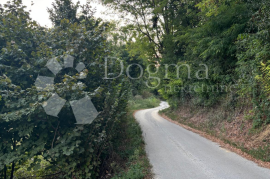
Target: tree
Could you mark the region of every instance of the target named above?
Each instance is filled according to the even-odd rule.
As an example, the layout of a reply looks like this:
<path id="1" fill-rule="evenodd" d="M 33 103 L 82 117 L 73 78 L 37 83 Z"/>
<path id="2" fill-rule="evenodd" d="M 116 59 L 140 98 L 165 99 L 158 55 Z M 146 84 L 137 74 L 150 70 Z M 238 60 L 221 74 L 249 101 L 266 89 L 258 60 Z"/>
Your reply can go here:
<path id="1" fill-rule="evenodd" d="M 130 0 L 119 0 L 115 1 L 107 0 L 102 2 L 106 4 L 117 9 L 128 17 L 132 17 L 127 20 L 127 23 L 131 25 L 131 29 L 136 30 L 137 34 L 133 37 L 139 42 L 146 37 L 148 41 L 153 46 L 149 45 L 149 46 L 154 56 L 150 58 L 161 58 L 168 49 L 167 45 L 174 42 L 167 40 L 172 36 L 181 31 L 181 29 L 190 26 L 195 26 L 197 22 L 194 18 L 194 12 L 198 8 L 194 7 L 197 1 L 180 1 L 172 0 L 174 1 L 164 0 L 153 1 L 151 0 L 144 1 Z"/>
<path id="2" fill-rule="evenodd" d="M 48 29 L 41 27 L 29 17 L 21 1 L 15 0 L 4 5 L 0 10 L 0 39 L 1 43 L 0 66 L 0 89 L 1 93 L 0 104 L 0 170 L 4 179 L 8 177 L 12 178 L 18 167 L 29 160 L 33 160 L 29 168 L 37 170 L 40 166 L 40 156 L 50 163 L 47 174 L 57 175 L 57 178 L 96 178 L 99 173 L 99 169 L 108 148 L 110 139 L 114 132 L 112 128 L 115 123 L 122 118 L 125 113 L 127 98 L 127 89 L 129 85 L 125 77 L 107 81 L 103 80 L 104 58 L 110 51 L 107 47 L 107 40 L 104 34 L 104 28 L 100 21 L 92 18 L 88 12 L 83 12 L 84 18 L 75 18 L 75 13 L 78 7 L 63 1 L 50 13 L 56 23 L 54 28 Z M 42 106 L 51 96 L 53 92 L 37 91 L 34 83 L 38 75 L 47 76 L 54 76 L 45 65 L 52 58 L 56 58 L 61 65 L 66 54 L 75 57 L 74 65 L 80 62 L 86 64 L 85 74 L 89 73 L 85 79 L 80 81 L 88 86 L 82 89 L 79 84 L 79 75 L 68 69 L 63 70 L 55 79 L 55 92 L 63 98 L 68 97 L 72 100 L 79 99 L 86 95 L 90 96 L 93 102 L 100 113 L 93 123 L 88 125 L 75 125 L 76 121 L 72 112 L 70 104 L 66 102 L 58 117 L 47 116 Z M 91 6 L 83 6 L 83 9 Z M 72 86 L 73 90 L 67 88 Z M 62 5 L 67 7 L 59 7 Z"/>
<path id="3" fill-rule="evenodd" d="M 49 9 L 48 10 L 48 11 L 50 15 L 50 20 L 57 26 L 59 26 L 61 24 L 61 20 L 66 19 L 70 21 L 72 23 L 78 23 L 79 21 L 77 17 L 77 16 L 79 5 L 80 4 L 79 1 L 75 4 L 70 0 L 56 0 L 56 1 L 52 3 L 53 8 Z"/>

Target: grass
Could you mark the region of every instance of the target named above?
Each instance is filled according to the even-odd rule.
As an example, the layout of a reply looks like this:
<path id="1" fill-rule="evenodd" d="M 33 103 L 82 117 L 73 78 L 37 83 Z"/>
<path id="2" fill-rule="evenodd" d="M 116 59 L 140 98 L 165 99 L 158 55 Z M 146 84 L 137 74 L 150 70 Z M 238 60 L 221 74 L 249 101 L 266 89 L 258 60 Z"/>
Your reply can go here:
<path id="1" fill-rule="evenodd" d="M 153 96 L 150 97 L 146 99 L 144 99 L 140 96 L 134 96 L 136 97 L 132 97 L 134 98 L 130 100 L 128 106 L 130 112 L 131 110 L 131 112 L 136 110 L 143 109 L 153 108 L 158 106 L 160 102 L 160 100 Z"/>
<path id="2" fill-rule="evenodd" d="M 270 162 L 270 147 L 268 144 L 267 146 L 261 147 L 255 149 L 247 150 L 246 148 L 240 147 L 241 150 L 247 153 L 255 158 L 259 159 L 265 162 Z"/>
<path id="3" fill-rule="evenodd" d="M 144 99 L 140 96 L 137 96 L 130 100 L 128 104 L 128 108 L 129 112 L 124 120 L 118 125 L 116 130 L 122 131 L 117 134 L 118 135 L 113 142 L 114 153 L 114 157 L 113 162 L 111 162 L 110 166 L 114 174 L 112 179 L 144 179 L 153 178 L 153 175 L 151 171 L 151 166 L 147 157 L 145 150 L 145 145 L 141 129 L 139 125 L 133 116 L 133 112 L 140 109 L 153 108 L 158 106 L 161 101 L 153 96 L 148 98 Z"/>
<path id="4" fill-rule="evenodd" d="M 141 129 L 139 125 L 133 117 L 131 112 L 127 117 L 122 123 L 119 127 L 121 128 L 122 132 L 121 136 L 118 136 L 117 141 L 114 141 L 114 145 L 115 153 L 119 161 L 115 161 L 110 165 L 113 169 L 115 174 L 113 179 L 136 179 L 151 178 L 152 174 L 151 173 L 151 166 L 147 158 L 146 153 L 144 149 L 145 144 L 142 135 Z"/>

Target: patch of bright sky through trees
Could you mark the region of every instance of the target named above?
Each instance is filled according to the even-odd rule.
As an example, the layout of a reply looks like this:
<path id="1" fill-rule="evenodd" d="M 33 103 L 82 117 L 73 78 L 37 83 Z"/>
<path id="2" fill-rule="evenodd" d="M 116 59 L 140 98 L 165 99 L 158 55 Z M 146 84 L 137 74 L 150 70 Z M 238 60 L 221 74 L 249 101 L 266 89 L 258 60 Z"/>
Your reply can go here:
<path id="1" fill-rule="evenodd" d="M 47 8 L 51 8 L 52 7 L 52 3 L 56 0 L 22 0 L 23 3 L 26 7 L 27 5 L 27 10 L 31 10 L 31 12 L 30 14 L 32 19 L 36 21 L 42 26 L 52 27 L 52 24 L 49 18 L 49 13 L 47 12 Z M 99 17 L 105 20 L 118 20 L 118 18 L 116 14 L 115 15 L 111 13 L 106 15 L 109 11 L 106 7 L 99 3 L 98 2 L 97 0 L 72 0 L 75 4 L 78 1 L 80 1 L 81 4 L 86 4 L 87 1 L 89 1 L 91 6 L 96 9 L 95 17 Z M 10 1 L 8 0 L 0 0 L 1 5 L 2 4 L 6 4 L 7 1 Z M 33 5 L 31 5 L 32 3 L 33 1 Z"/>

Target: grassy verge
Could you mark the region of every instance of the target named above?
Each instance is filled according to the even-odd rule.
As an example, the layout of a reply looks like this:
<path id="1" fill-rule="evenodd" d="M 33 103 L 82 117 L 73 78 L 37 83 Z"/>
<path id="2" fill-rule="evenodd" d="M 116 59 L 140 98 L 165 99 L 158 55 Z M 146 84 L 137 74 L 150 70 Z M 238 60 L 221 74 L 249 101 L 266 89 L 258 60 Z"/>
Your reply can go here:
<path id="1" fill-rule="evenodd" d="M 135 110 L 144 109 L 152 108 L 156 107 L 160 104 L 160 100 L 156 98 L 153 96 L 150 97 L 146 99 L 144 99 L 140 96 L 136 96 L 134 97 L 129 102 L 128 107 L 130 112 L 134 112 Z"/>
<path id="2" fill-rule="evenodd" d="M 143 138 L 141 129 L 139 125 L 133 116 L 133 112 L 139 109 L 151 108 L 159 106 L 160 101 L 153 96 L 149 98 L 145 99 L 137 96 L 133 99 L 129 101 L 129 112 L 124 120 L 117 126 L 118 130 L 118 135 L 113 142 L 113 149 L 114 147 L 113 156 L 113 160 L 110 165 L 112 170 L 114 174 L 113 179 L 144 179 L 153 178 L 151 170 L 151 166 L 145 152 L 145 144 Z"/>

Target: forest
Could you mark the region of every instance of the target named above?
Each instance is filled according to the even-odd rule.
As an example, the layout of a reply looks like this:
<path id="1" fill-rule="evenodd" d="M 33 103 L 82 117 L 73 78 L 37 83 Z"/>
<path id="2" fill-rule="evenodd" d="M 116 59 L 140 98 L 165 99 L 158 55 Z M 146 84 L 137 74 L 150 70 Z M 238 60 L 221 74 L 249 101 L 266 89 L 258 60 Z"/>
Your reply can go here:
<path id="1" fill-rule="evenodd" d="M 0 3 L 0 178 L 73 178 L 148 178 L 150 165 L 146 162 L 133 164 L 145 155 L 141 129 L 131 116 L 135 110 L 155 107 L 161 100 L 169 102 L 170 107 L 166 113 L 172 113 L 182 107 L 199 110 L 211 110 L 219 108 L 222 112 L 221 122 L 208 127 L 214 127 L 225 120 L 234 120 L 233 115 L 239 112 L 251 123 L 253 131 L 263 129 L 270 124 L 270 8 L 270 0 L 100 0 L 101 4 L 115 11 L 122 18 L 112 21 L 94 17 L 95 10 L 91 5 L 91 1 L 85 4 L 68 0 L 55 0 L 48 10 L 53 28 L 44 27 L 30 17 L 30 13 L 21 0 L 11 0 L 4 4 Z M 90 97 L 98 115 L 90 124 L 77 124 L 73 102 L 86 96 Z M 243 150 L 264 161 L 270 161 L 269 140 L 262 146 L 260 154 L 245 148 Z M 55 94 L 66 102 L 58 109 L 55 103 L 51 110 L 58 110 L 57 116 L 48 115 L 46 108 Z M 49 89 L 36 80 L 43 76 L 54 80 L 54 89 Z M 74 66 L 67 66 L 67 60 L 70 56 L 74 61 Z M 69 67 L 64 69 L 54 72 L 58 65 Z M 37 82 L 44 89 L 38 90 Z M 54 61 L 50 69 L 49 60 Z M 82 69 L 78 70 L 80 64 L 84 64 Z M 125 148 L 121 151 L 119 145 Z M 121 165 L 116 166 L 120 160 Z M 135 151 L 134 146 L 139 147 Z"/>

